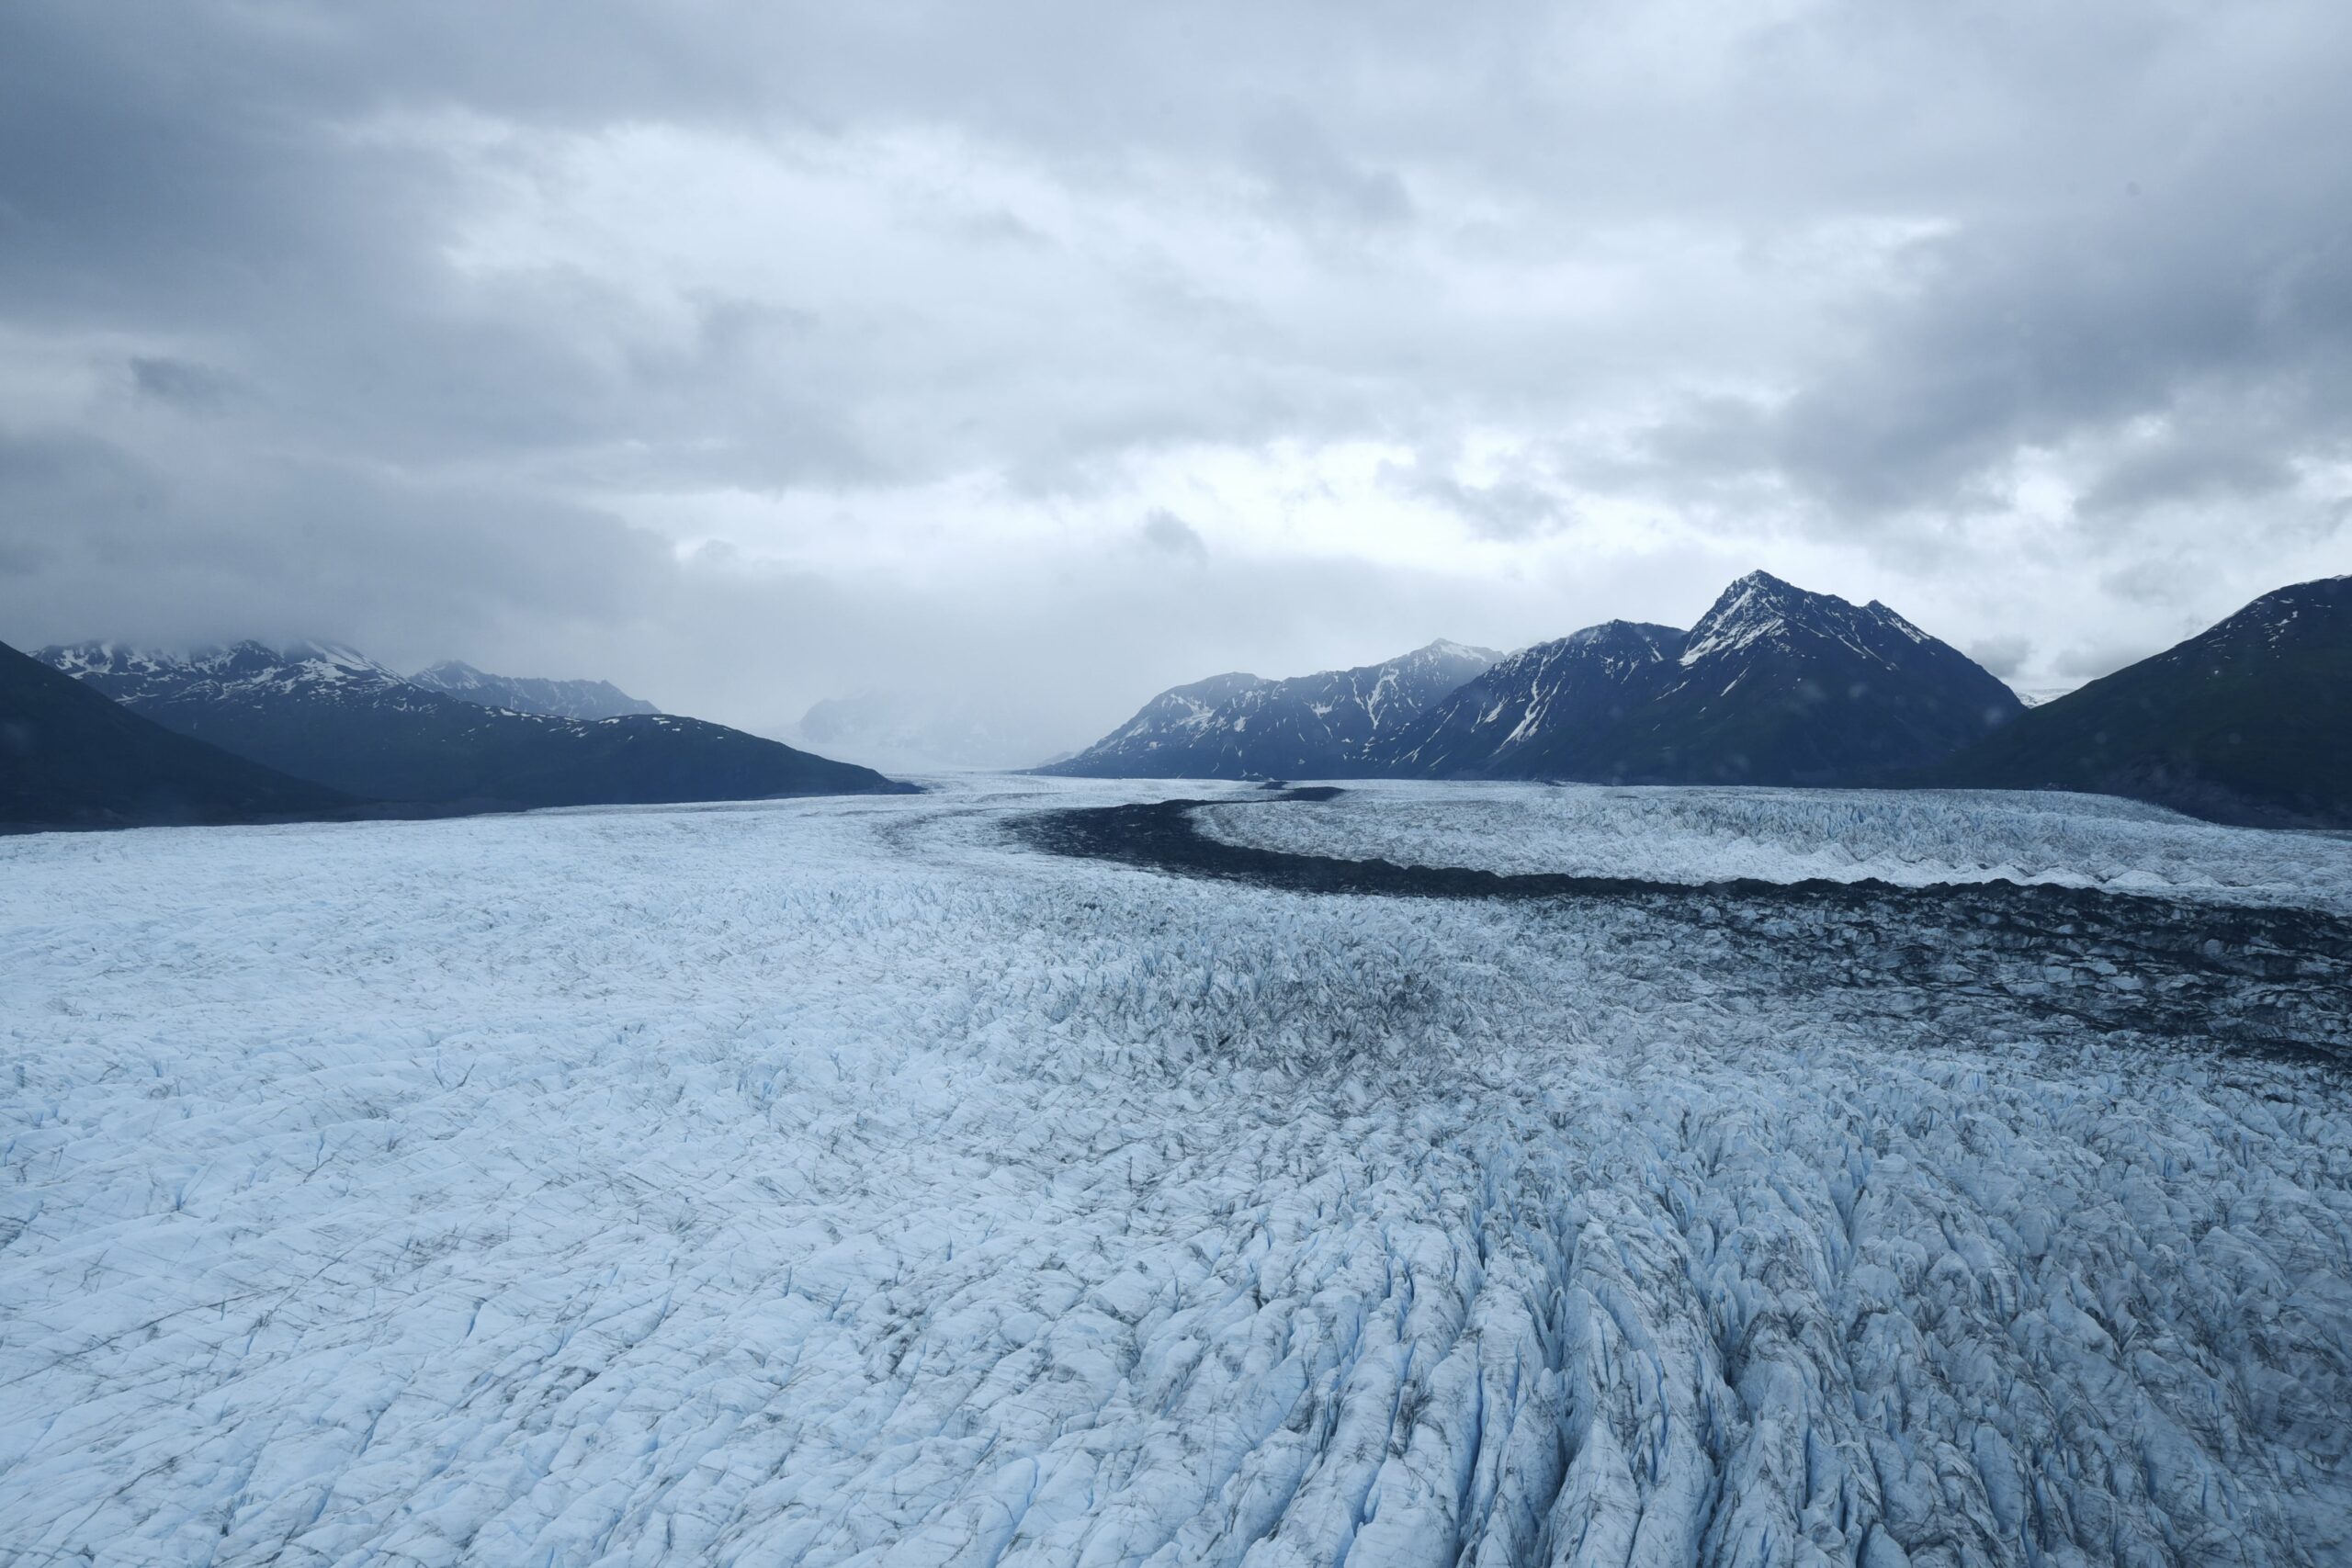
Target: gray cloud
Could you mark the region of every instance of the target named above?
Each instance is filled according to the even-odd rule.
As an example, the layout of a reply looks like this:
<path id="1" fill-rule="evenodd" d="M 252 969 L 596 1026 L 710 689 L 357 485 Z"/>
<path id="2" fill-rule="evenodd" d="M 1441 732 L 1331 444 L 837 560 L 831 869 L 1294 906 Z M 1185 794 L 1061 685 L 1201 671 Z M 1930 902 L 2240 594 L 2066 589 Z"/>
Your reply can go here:
<path id="1" fill-rule="evenodd" d="M 650 682 L 668 704 L 779 723 L 883 660 L 1035 687 L 1060 722 L 1087 723 L 1165 681 L 1253 660 L 1280 671 L 1374 657 L 1441 636 L 1522 642 L 1614 613 L 1686 620 L 1724 576 L 1757 560 L 1878 598 L 2031 677 L 2154 645 L 2283 580 L 2346 566 L 2352 319 L 2352 13 L 2320 0 L 2262 6 L 1820 4 L 1778 18 L 1730 5 L 1102 7 L 714 4 L 693 16 L 628 0 L 362 8 L 187 0 L 122 14 L 43 4 L 0 10 L 0 637 L 323 633 L 419 662 L 447 654 Z M 1300 519 L 1351 505 L 1361 525 L 1313 532 Z"/>
<path id="2" fill-rule="evenodd" d="M 1411 221 L 1414 205 L 1400 175 L 1394 169 L 1370 166 L 1350 158 L 1295 104 L 1272 112 L 1261 121 L 1250 139 L 1251 150 L 1268 183 L 1270 198 L 1277 211 L 1330 222 L 1354 237 Z"/>
<path id="3" fill-rule="evenodd" d="M 1197 530 L 1173 513 L 1163 509 L 1155 509 L 1148 514 L 1141 529 L 1141 536 L 1145 545 L 1153 551 L 1198 562 L 1205 562 L 1208 554 L 1205 543 Z"/>
<path id="4" fill-rule="evenodd" d="M 2291 467 L 2276 453 L 2266 449 L 2255 433 L 2233 432 L 2239 439 L 2220 442 L 2208 436 L 2168 442 L 2115 461 L 2076 501 L 2077 511 L 2088 515 L 2127 515 L 2167 502 L 2198 502 L 2214 499 L 2252 500 L 2276 494 L 2294 485 L 2296 476 Z"/>
<path id="5" fill-rule="evenodd" d="M 1505 541 L 1530 539 L 1559 532 L 1574 524 L 1573 513 L 1548 462 L 1521 459 L 1499 473 L 1469 480 L 1455 477 L 1453 461 L 1447 455 L 1423 453 L 1408 463 L 1385 465 L 1383 477 L 1398 493 L 1434 506 L 1460 520 L 1472 533 L 1487 539 Z"/>
<path id="6" fill-rule="evenodd" d="M 2026 667 L 2033 653 L 2033 644 L 2023 636 L 2011 636 L 1978 640 L 1964 649 L 1968 656 L 1995 675 L 2005 680 L 2012 678 Z"/>
<path id="7" fill-rule="evenodd" d="M 133 355 L 127 364 L 138 393 L 191 412 L 206 413 L 217 411 L 234 395 L 234 378 L 207 366 L 163 355 Z"/>

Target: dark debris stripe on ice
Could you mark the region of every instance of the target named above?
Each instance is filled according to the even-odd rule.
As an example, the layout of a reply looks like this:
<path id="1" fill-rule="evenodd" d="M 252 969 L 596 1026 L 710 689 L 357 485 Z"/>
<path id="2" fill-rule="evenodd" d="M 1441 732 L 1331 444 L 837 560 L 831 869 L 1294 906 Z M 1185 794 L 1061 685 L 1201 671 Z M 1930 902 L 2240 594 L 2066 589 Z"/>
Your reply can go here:
<path id="1" fill-rule="evenodd" d="M 2324 910 L 2199 902 L 2143 893 L 1996 880 L 1914 887 L 1875 879 L 1772 881 L 1747 877 L 1704 883 L 1402 864 L 1383 858 L 1353 859 L 1227 842 L 1201 832 L 1192 814 L 1205 806 L 1277 809 L 1287 801 L 1329 799 L 1338 790 L 1310 786 L 1242 801 L 1186 799 L 1051 810 L 1018 819 L 1011 829 L 1023 841 L 1050 852 L 1305 895 L 1565 902 L 1618 907 L 1707 929 L 1789 981 L 1893 987 L 2005 998 L 2049 1025 L 2194 1039 L 2219 1046 L 2352 1066 L 2352 919 Z"/>

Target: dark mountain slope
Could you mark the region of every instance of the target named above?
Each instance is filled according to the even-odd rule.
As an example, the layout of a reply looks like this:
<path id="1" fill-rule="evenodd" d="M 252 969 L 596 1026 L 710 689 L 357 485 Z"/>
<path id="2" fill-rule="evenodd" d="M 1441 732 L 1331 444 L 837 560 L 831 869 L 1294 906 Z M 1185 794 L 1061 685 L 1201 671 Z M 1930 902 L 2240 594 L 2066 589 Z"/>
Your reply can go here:
<path id="1" fill-rule="evenodd" d="M 149 721 L 24 653 L 0 644 L 0 822 L 14 826 L 87 827 L 241 821 L 331 813 L 354 803 L 335 791 L 277 773 Z"/>
<path id="2" fill-rule="evenodd" d="M 513 807 L 760 798 L 797 795 L 892 792 L 905 788 L 874 773 L 704 721 L 657 715 L 581 721 L 489 708 L 416 685 L 346 648 L 303 643 L 278 649 L 248 641 L 184 658 L 96 643 L 44 650 L 43 660 L 104 692 L 144 717 L 274 768 L 369 799 Z"/>
<path id="3" fill-rule="evenodd" d="M 1631 712 L 1603 750 L 1607 776 L 1630 782 L 1850 785 L 1869 783 L 1941 760 L 2018 716 L 2024 705 L 1996 677 L 1875 600 L 1863 607 L 1756 572 L 1732 584 L 1691 629 L 1649 704 Z"/>
<path id="4" fill-rule="evenodd" d="M 2198 637 L 2034 709 L 1928 776 L 1940 784 L 2004 788 L 2056 787 L 2144 799 L 2218 820 L 2263 825 L 2352 826 L 2352 576 L 2286 587 L 2262 597 Z"/>
<path id="5" fill-rule="evenodd" d="M 1210 778 L 1272 777 L 1360 777 L 1385 771 L 1385 750 L 1424 709 L 1493 663 L 1493 652 L 1442 641 L 1379 664 L 1275 681 L 1236 672 L 1162 692 L 1117 730 L 1078 755 L 1037 771 L 1072 776 Z"/>

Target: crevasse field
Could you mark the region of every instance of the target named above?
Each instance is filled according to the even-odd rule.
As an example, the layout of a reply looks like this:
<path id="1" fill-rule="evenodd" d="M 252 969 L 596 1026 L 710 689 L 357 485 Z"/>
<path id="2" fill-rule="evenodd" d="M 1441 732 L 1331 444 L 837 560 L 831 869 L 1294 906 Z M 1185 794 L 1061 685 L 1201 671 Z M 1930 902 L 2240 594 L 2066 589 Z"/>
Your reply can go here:
<path id="1" fill-rule="evenodd" d="M 2262 970 L 2205 1029 L 2075 1001 L 2169 985 L 2103 958 L 2010 952 L 1973 969 L 1928 950 L 1884 969 L 1831 917 L 1794 909 L 1731 928 L 1657 902 L 1312 896 L 1048 853 L 1017 826 L 1041 808 L 1150 798 L 1154 787 L 964 778 L 928 796 L 360 825 L 0 840 L 0 1553 L 19 1563 L 1812 1564 L 2346 1563 L 2352 1542 L 2352 1100 L 2328 1049 L 2279 1049 L 2282 1032 L 2341 1038 L 2337 972 L 2233 924 L 2239 910 L 2346 912 L 2352 850 L 2343 840 L 2222 830 L 2102 801 L 1435 786 L 1271 803 L 1231 789 L 1199 825 L 1227 841 L 1420 863 L 1703 880 L 2043 881 L 2135 894 Z"/>

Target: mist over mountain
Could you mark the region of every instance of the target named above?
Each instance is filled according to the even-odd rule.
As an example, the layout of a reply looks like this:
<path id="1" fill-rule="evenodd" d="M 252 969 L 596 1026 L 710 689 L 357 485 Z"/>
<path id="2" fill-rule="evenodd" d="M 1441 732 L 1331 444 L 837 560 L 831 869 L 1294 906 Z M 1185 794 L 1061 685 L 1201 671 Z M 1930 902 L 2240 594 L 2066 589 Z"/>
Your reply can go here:
<path id="1" fill-rule="evenodd" d="M 1034 765 L 1073 745 L 1072 738 L 1038 721 L 1034 713 L 1012 702 L 994 702 L 957 693 L 886 689 L 823 699 L 809 706 L 785 738 L 808 749 L 887 770 L 1023 768 Z"/>
<path id="2" fill-rule="evenodd" d="M 451 660 L 432 665 L 407 677 L 413 683 L 485 706 L 501 708 L 514 712 L 579 719 L 597 719 L 660 712 L 651 703 L 630 696 L 610 682 L 598 680 L 560 680 L 492 675 L 460 661 Z"/>

